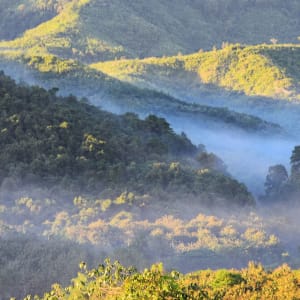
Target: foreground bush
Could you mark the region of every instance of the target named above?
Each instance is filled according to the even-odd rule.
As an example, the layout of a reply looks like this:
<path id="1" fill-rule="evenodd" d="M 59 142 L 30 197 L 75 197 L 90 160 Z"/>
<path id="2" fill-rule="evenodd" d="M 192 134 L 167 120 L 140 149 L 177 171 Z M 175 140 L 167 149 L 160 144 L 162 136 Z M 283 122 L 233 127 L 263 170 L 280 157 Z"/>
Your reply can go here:
<path id="1" fill-rule="evenodd" d="M 209 270 L 201 271 L 191 274 L 184 275 L 175 271 L 169 272 L 164 271 L 162 263 L 154 265 L 149 269 L 139 272 L 131 267 L 127 268 L 121 265 L 117 262 L 111 263 L 110 259 L 106 259 L 104 264 L 93 270 L 88 271 L 84 262 L 80 264 L 81 271 L 68 287 L 64 288 L 57 284 L 53 285 L 52 290 L 41 298 L 37 296 L 33 298 L 29 296 L 24 299 L 28 300 L 33 299 L 37 300 L 80 299 L 124 299 L 146 299 L 152 300 L 167 299 L 300 299 L 299 276 L 299 272 L 291 270 L 288 265 L 283 265 L 272 271 L 267 271 L 260 265 L 250 263 L 246 269 L 240 270 L 219 270 L 215 271 Z"/>

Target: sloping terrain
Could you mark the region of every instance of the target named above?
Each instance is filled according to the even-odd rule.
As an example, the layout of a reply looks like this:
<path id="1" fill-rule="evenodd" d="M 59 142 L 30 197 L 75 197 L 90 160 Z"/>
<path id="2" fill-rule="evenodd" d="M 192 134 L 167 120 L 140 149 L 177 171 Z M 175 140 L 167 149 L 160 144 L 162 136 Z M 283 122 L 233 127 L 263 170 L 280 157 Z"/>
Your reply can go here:
<path id="1" fill-rule="evenodd" d="M 216 89 L 224 89 L 228 91 L 239 92 L 249 96 L 259 96 L 276 98 L 281 99 L 291 99 L 300 100 L 300 67 L 299 63 L 300 59 L 300 45 L 267 45 L 251 46 L 229 45 L 220 50 L 215 50 L 207 52 L 202 52 L 184 56 L 178 56 L 158 58 L 148 58 L 141 60 L 124 60 L 105 62 L 101 62 L 90 65 L 94 68 L 113 77 L 139 85 L 155 88 L 168 91 L 168 87 L 187 89 L 198 89 L 204 92 L 217 92 Z"/>

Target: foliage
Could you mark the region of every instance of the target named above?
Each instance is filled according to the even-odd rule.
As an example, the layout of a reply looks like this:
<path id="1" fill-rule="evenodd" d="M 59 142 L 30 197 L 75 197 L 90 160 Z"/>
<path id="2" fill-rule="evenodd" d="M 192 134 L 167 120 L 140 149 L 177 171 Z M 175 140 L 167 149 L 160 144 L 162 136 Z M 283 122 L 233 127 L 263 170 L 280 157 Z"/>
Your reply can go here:
<path id="1" fill-rule="evenodd" d="M 58 281 L 63 285 L 67 285 L 71 277 L 76 276 L 78 263 L 81 259 L 87 261 L 95 266 L 96 261 L 102 261 L 106 256 L 99 252 L 96 254 L 92 251 L 74 242 L 54 239 L 50 242 L 48 240 L 42 239 L 31 234 L 26 235 L 14 233 L 14 235 L 3 236 L 1 233 L 0 242 L 1 265 L 0 278 L 1 297 L 4 299 L 9 299 L 14 296 L 20 299 L 29 293 L 35 294 L 45 292 L 51 288 L 51 284 Z"/>
<path id="2" fill-rule="evenodd" d="M 265 194 L 261 199 L 264 201 L 285 202 L 289 201 L 294 202 L 299 202 L 300 184 L 300 146 L 295 146 L 292 153 L 290 160 L 291 169 L 290 172 L 290 177 L 288 174 L 284 166 L 282 165 L 277 165 L 269 167 L 269 172 L 266 178 L 265 187 L 266 187 Z"/>
<path id="3" fill-rule="evenodd" d="M 153 265 L 150 269 L 146 269 L 142 272 L 132 272 L 121 266 L 116 261 L 113 265 L 109 263 L 105 266 L 101 266 L 100 269 L 95 269 L 85 273 L 86 274 L 79 273 L 77 278 L 73 279 L 73 285 L 64 289 L 57 285 L 53 286 L 52 292 L 46 294 L 41 298 L 35 298 L 44 300 L 57 299 L 100 299 L 130 299 L 134 300 L 141 299 L 182 299 L 263 299 L 296 299 L 300 297 L 299 284 L 299 278 L 296 272 L 291 270 L 287 265 L 283 265 L 272 271 L 268 272 L 260 265 L 249 263 L 248 267 L 240 271 L 236 270 L 199 271 L 193 274 L 182 275 L 175 271 L 169 272 L 165 272 L 162 265 Z M 116 273 L 111 273 L 111 269 L 117 266 L 117 271 L 125 275 L 115 282 Z"/>
<path id="4" fill-rule="evenodd" d="M 167 269 L 174 268 L 187 272 L 195 270 L 195 266 L 218 268 L 243 267 L 250 260 L 259 260 L 268 266 L 290 261 L 290 257 L 281 255 L 291 249 L 290 242 L 295 249 L 299 243 L 298 228 L 293 228 L 293 224 L 284 224 L 280 217 L 265 219 L 257 213 L 230 210 L 231 217 L 212 215 L 203 212 L 204 207 L 193 203 L 191 199 L 183 199 L 171 194 L 169 203 L 158 198 L 126 192 L 109 199 L 107 193 L 94 196 L 78 195 L 73 199 L 71 194 L 58 195 L 57 190 L 53 190 L 51 199 L 46 191 L 39 189 L 35 191 L 32 187 L 27 190 L 6 193 L 1 189 L 0 230 L 0 249 L 2 269 L 0 280 L 5 286 L 6 295 L 22 297 L 27 292 L 40 294 L 49 288 L 50 283 L 55 282 L 65 285 L 66 279 L 74 275 L 76 262 L 83 259 L 93 266 L 106 254 L 127 264 L 135 264 L 140 270 L 158 261 L 163 261 Z M 138 276 L 137 281 L 127 283 L 128 287 L 138 285 L 145 280 L 146 272 L 142 277 Z M 225 273 L 225 283 L 240 279 Z M 216 279 L 215 288 L 221 289 L 222 275 Z M 282 228 L 283 223 L 290 234 L 290 241 Z M 110 206 L 103 211 L 102 203 L 110 201 Z M 154 277 L 159 281 L 165 277 L 163 273 Z M 14 288 L 15 278 L 19 279 L 19 288 Z M 154 287 L 149 284 L 149 289 L 144 293 L 150 293 Z M 32 274 L 30 279 L 24 280 L 28 273 Z M 290 255 L 297 258 L 298 252 Z M 42 198 L 42 193 L 46 193 L 46 198 Z M 168 284 L 173 284 L 173 276 Z"/>
<path id="5" fill-rule="evenodd" d="M 135 264 L 140 270 L 158 261 L 163 261 L 167 270 L 174 267 L 182 272 L 194 271 L 196 266 L 203 268 L 228 268 L 245 266 L 249 260 L 260 261 L 268 266 L 273 266 L 286 262 L 298 265 L 299 228 L 285 216 L 264 218 L 259 212 L 250 212 L 248 207 L 243 213 L 240 208 L 236 211 L 229 206 L 230 217 L 226 216 L 211 215 L 211 208 L 205 214 L 203 206 L 199 205 L 199 198 L 195 201 L 168 193 L 170 198 L 159 195 L 155 196 L 141 195 L 127 191 L 108 199 L 108 192 L 95 195 L 78 194 L 74 197 L 72 193 L 58 192 L 57 188 L 52 190 L 51 198 L 48 191 L 30 187 L 21 191 L 15 187 L 6 192 L 2 188 L 0 202 L 0 252 L 1 256 L 0 289 L 5 288 L 6 295 L 22 297 L 27 292 L 40 294 L 50 287 L 50 283 L 57 282 L 65 286 L 66 279 L 74 276 L 76 263 L 83 259 L 93 266 L 106 255 L 127 264 Z M 222 275 L 216 282 L 216 288 L 221 289 Z M 18 288 L 14 287 L 16 279 L 19 283 Z M 215 205 L 220 208 L 223 200 Z M 103 203 L 111 204 L 103 209 Z M 236 279 L 229 275 L 228 281 Z M 211 202 L 219 199 L 210 198 Z M 30 279 L 25 280 L 30 273 Z M 227 282 L 226 274 L 224 281 Z"/>
<path id="6" fill-rule="evenodd" d="M 293 151 L 291 158 L 291 179 L 295 185 L 297 185 L 299 189 L 300 183 L 300 146 L 296 146 Z"/>

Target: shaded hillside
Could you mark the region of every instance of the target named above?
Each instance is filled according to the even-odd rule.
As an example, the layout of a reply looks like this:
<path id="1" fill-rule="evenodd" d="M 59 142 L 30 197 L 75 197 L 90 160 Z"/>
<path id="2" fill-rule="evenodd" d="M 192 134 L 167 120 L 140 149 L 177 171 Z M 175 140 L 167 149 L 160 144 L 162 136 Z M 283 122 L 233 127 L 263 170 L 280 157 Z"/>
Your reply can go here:
<path id="1" fill-rule="evenodd" d="M 60 185 L 67 189 L 74 188 L 80 188 L 87 191 L 102 190 L 110 187 L 116 189 L 131 189 L 135 191 L 142 192 L 161 189 L 197 195 L 215 193 L 225 198 L 230 202 L 244 204 L 253 201 L 245 187 L 229 177 L 226 173 L 222 163 L 217 157 L 197 149 L 187 138 L 184 134 L 180 135 L 175 134 L 166 121 L 153 115 L 148 116 L 144 121 L 139 119 L 136 115 L 130 113 L 120 116 L 105 112 L 84 103 L 79 102 L 72 96 L 61 98 L 55 96 L 56 89 L 47 91 L 37 87 L 30 87 L 18 86 L 10 79 L 1 74 L 1 87 L 0 94 L 1 116 L 0 120 L 1 132 L 0 136 L 2 147 L 0 156 L 1 166 L 0 180 L 11 178 L 17 182 L 21 177 L 23 183 L 31 183 L 40 182 L 49 186 Z M 185 158 L 193 159 L 189 163 Z"/>
<path id="2" fill-rule="evenodd" d="M 13 37 L 26 29 L 32 28 L 35 24 L 39 26 L 25 32 L 23 37 L 4 45 L 8 47 L 16 47 L 26 49 L 40 47 L 51 53 L 88 62 L 100 60 L 110 60 L 116 57 L 141 57 L 176 54 L 180 51 L 184 53 L 194 52 L 200 48 L 208 49 L 215 45 L 220 46 L 223 41 L 247 43 L 252 44 L 266 42 L 273 38 L 283 42 L 295 42 L 300 31 L 299 15 L 300 11 L 300 5 L 298 1 L 292 0 L 284 1 L 274 0 L 252 1 L 245 0 L 199 1 L 168 1 L 156 1 L 86 0 L 58 1 L 28 1 L 15 1 L 2 11 L 3 18 L 0 27 L 6 38 Z M 20 28 L 9 30 L 13 18 L 21 21 Z"/>
<path id="3" fill-rule="evenodd" d="M 8 40 L 13 39 L 23 34 L 27 30 L 35 27 L 42 23 L 51 19 L 62 10 L 65 4 L 72 0 L 52 0 L 48 1 L 40 0 L 3 0 L 0 4 L 0 40 Z"/>

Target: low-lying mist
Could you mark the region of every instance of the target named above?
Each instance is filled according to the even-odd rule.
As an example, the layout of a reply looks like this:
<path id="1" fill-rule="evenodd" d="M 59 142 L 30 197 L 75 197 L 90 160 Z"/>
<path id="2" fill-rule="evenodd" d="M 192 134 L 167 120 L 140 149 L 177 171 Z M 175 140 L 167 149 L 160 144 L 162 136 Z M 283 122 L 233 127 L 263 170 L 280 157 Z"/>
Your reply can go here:
<path id="1" fill-rule="evenodd" d="M 297 143 L 296 139 L 289 136 L 277 135 L 272 135 L 256 133 L 249 133 L 245 131 L 225 128 L 220 123 L 219 125 L 208 123 L 199 122 L 194 119 L 183 118 L 181 117 L 165 116 L 168 121 L 171 125 L 178 133 L 185 132 L 192 142 L 197 145 L 201 144 L 205 145 L 207 151 L 217 154 L 224 162 L 228 169 L 229 173 L 240 181 L 246 184 L 250 191 L 256 196 L 263 194 L 264 190 L 264 184 L 269 167 L 276 164 L 282 164 L 289 168 L 290 157 L 293 149 Z"/>

